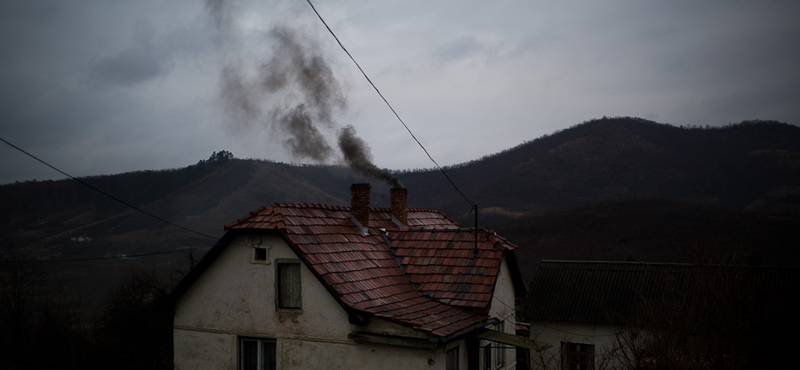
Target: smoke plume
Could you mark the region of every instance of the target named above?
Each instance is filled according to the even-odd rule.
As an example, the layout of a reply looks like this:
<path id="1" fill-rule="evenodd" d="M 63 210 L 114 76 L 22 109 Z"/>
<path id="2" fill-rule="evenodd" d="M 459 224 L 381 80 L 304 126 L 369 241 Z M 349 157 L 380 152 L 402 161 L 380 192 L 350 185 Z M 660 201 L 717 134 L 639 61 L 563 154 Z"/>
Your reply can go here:
<path id="1" fill-rule="evenodd" d="M 348 125 L 339 131 L 338 145 L 344 157 L 345 162 L 356 172 L 365 176 L 372 177 L 386 182 L 393 188 L 398 188 L 402 187 L 398 180 L 391 174 L 389 170 L 377 167 L 372 161 L 370 149 L 362 139 L 356 136 L 356 130 L 352 125 Z"/>
<path id="2" fill-rule="evenodd" d="M 206 6 L 219 33 L 219 45 L 223 55 L 223 67 L 221 73 L 221 98 L 229 115 L 240 125 L 262 127 L 276 134 L 293 157 L 323 163 L 335 162 L 338 158 L 326 137 L 325 132 L 333 132 L 338 128 L 335 117 L 347 110 L 347 99 L 341 85 L 328 64 L 316 48 L 291 29 L 276 26 L 266 36 L 274 51 L 265 62 L 242 62 L 241 40 L 236 31 L 236 9 L 231 0 L 206 0 Z M 349 125 L 338 131 L 338 145 L 344 161 L 357 173 L 386 181 L 393 186 L 400 186 L 387 170 L 373 165 L 369 148 L 364 141 L 357 136 L 354 128 Z"/>

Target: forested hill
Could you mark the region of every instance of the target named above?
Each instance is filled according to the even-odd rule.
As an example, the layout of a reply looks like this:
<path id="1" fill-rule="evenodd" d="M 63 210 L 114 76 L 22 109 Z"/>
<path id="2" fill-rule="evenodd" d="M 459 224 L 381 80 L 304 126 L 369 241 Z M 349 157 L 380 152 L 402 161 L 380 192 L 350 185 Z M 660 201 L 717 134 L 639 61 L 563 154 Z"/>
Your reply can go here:
<path id="1" fill-rule="evenodd" d="M 774 122 L 747 122 L 720 128 L 681 128 L 635 118 L 605 118 L 584 123 L 471 162 L 445 169 L 471 203 L 479 204 L 479 225 L 501 230 L 520 241 L 520 254 L 533 261 L 539 258 L 586 258 L 577 246 L 597 240 L 596 233 L 621 233 L 622 227 L 597 221 L 591 234 L 582 234 L 585 218 L 569 212 L 653 200 L 679 205 L 680 213 L 671 206 L 662 209 L 672 216 L 713 212 L 767 216 L 795 226 L 800 209 L 800 127 Z M 261 206 L 279 202 L 295 202 L 349 205 L 349 184 L 367 180 L 340 166 L 295 166 L 264 161 L 234 159 L 224 151 L 187 168 L 82 178 L 82 181 L 141 209 L 135 210 L 72 180 L 16 183 L 0 186 L 0 222 L 4 259 L 10 251 L 33 258 L 47 260 L 77 259 L 206 248 L 224 232 L 222 226 Z M 470 203 L 461 197 L 438 170 L 397 172 L 399 179 L 409 190 L 409 206 L 437 208 L 471 227 Z M 670 238 L 670 234 L 637 233 L 637 246 L 626 246 L 624 254 L 609 254 L 605 258 L 648 259 L 651 255 L 636 253 L 641 243 L 656 245 L 655 238 Z M 388 186 L 373 180 L 373 206 L 388 206 Z M 570 228 L 572 235 L 556 247 L 539 248 L 551 230 L 563 233 Z M 141 210 L 197 232 L 192 233 L 145 215 Z M 648 228 L 657 230 L 659 223 L 670 223 L 670 218 L 651 219 Z M 542 227 L 555 218 L 562 220 L 561 226 Z M 745 219 L 732 216 L 735 222 L 748 223 Z M 603 254 L 592 253 L 591 258 L 604 258 Z M 558 253 L 543 253 L 556 248 Z"/>
<path id="2" fill-rule="evenodd" d="M 448 169 L 449 174 L 471 201 L 480 205 L 484 214 L 512 215 L 535 214 L 600 202 L 654 198 L 771 214 L 800 213 L 800 127 L 774 122 L 746 122 L 721 128 L 682 128 L 634 118 L 617 118 L 590 121 L 491 156 Z M 434 172 L 418 172 L 400 177 L 418 201 L 437 205 L 457 217 L 469 211 L 460 195 L 450 190 L 446 180 Z"/>

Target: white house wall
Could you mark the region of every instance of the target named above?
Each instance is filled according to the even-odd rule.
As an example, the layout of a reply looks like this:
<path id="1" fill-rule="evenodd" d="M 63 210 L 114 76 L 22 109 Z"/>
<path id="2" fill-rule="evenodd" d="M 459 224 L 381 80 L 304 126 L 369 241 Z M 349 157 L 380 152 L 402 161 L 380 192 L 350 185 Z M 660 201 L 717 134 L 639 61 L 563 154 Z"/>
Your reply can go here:
<path id="1" fill-rule="evenodd" d="M 237 365 L 237 358 L 224 353 L 237 353 L 237 336 L 229 333 L 218 333 L 203 331 L 183 330 L 175 329 L 173 335 L 174 349 L 174 369 L 235 369 Z"/>
<path id="2" fill-rule="evenodd" d="M 616 336 L 620 329 L 616 326 L 601 324 L 589 324 L 569 322 L 531 322 L 530 328 L 532 339 L 549 344 L 546 350 L 539 352 L 531 351 L 531 370 L 546 369 L 561 369 L 560 360 L 560 350 L 561 342 L 581 343 L 594 345 L 594 359 L 595 369 L 608 368 L 612 364 L 606 362 L 614 360 L 609 354 L 611 350 L 617 347 Z"/>
<path id="3" fill-rule="evenodd" d="M 339 305 L 306 266 L 301 264 L 302 296 L 302 314 L 276 314 L 274 294 L 275 284 L 275 261 L 279 259 L 298 260 L 297 255 L 277 236 L 263 236 L 261 245 L 270 247 L 268 252 L 269 264 L 251 262 L 254 253 L 244 238 L 234 240 L 179 299 L 176 305 L 174 326 L 178 328 L 200 328 L 235 332 L 245 336 L 294 337 L 327 338 L 345 340 L 350 330 L 347 314 Z"/>
<path id="4" fill-rule="evenodd" d="M 349 342 L 340 343 L 324 342 L 290 339 L 284 339 L 280 351 L 282 355 L 279 365 L 279 369 L 339 369 L 343 370 L 352 369 L 444 369 L 444 362 L 439 366 L 431 366 L 429 360 L 435 357 L 435 352 L 431 350 L 422 350 L 383 345 L 372 345 Z"/>
<path id="5" fill-rule="evenodd" d="M 516 335 L 516 319 L 515 315 L 516 311 L 515 306 L 516 299 L 513 281 L 509 265 L 505 257 L 503 257 L 501 263 L 498 276 L 495 285 L 494 292 L 489 314 L 492 317 L 497 318 L 503 321 L 503 331 L 508 334 Z M 507 348 L 503 349 L 504 363 L 503 369 L 512 369 L 516 367 L 516 350 L 509 345 L 499 344 Z M 480 364 L 483 365 L 483 353 L 481 350 L 480 357 Z M 490 342 L 485 341 L 481 341 L 480 346 L 482 347 Z"/>
<path id="6" fill-rule="evenodd" d="M 275 276 L 275 262 L 279 259 L 298 259 L 292 250 L 278 236 L 262 236 L 261 247 L 268 246 L 268 263 L 252 263 L 253 249 L 246 246 L 250 242 L 248 238 L 240 238 L 233 241 L 176 302 L 174 322 L 174 369 L 238 369 L 239 338 L 244 337 L 276 339 L 277 369 L 347 369 L 368 368 L 391 369 L 445 369 L 445 348 L 416 348 L 357 342 L 347 338 L 357 327 L 348 322 L 348 315 L 305 265 L 301 263 L 302 297 L 302 314 L 276 311 L 274 298 Z M 373 318 L 371 324 L 357 329 L 371 329 L 389 334 L 413 335 L 417 332 L 400 325 Z M 459 352 L 463 358 L 461 368 L 466 369 L 466 352 L 464 348 Z"/>

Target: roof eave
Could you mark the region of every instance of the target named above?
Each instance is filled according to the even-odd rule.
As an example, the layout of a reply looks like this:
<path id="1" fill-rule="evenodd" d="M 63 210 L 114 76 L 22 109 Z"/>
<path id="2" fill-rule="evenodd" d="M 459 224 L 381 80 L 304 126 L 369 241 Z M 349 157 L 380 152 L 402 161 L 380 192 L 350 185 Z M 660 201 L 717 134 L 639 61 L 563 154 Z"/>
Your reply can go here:
<path id="1" fill-rule="evenodd" d="M 493 325 L 500 322 L 500 320 L 496 318 L 490 317 L 486 319 L 459 330 L 446 336 L 440 337 L 438 341 L 439 344 L 443 345 L 459 339 L 470 334 L 475 331 L 482 329 L 489 325 Z"/>

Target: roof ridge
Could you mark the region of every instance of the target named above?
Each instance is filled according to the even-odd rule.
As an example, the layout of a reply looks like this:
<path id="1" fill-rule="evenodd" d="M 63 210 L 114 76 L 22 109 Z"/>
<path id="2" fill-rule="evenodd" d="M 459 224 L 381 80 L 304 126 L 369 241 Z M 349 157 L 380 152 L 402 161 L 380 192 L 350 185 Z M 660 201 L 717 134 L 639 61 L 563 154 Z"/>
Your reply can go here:
<path id="1" fill-rule="evenodd" d="M 330 205 L 315 203 L 276 203 L 271 206 L 275 206 L 289 208 L 310 209 L 308 208 L 333 210 L 348 211 L 351 207 L 343 206 Z"/>
<path id="2" fill-rule="evenodd" d="M 262 206 L 254 210 L 249 211 L 247 215 L 241 218 L 236 219 L 236 221 L 223 225 L 224 230 L 228 231 L 227 230 L 235 225 L 243 223 L 268 209 L 272 208 L 272 206 L 268 207 Z"/>
<path id="3" fill-rule="evenodd" d="M 765 270 L 769 269 L 776 270 L 800 270 L 800 266 L 763 265 L 733 264 L 707 264 L 679 262 L 661 262 L 639 261 L 613 261 L 591 260 L 541 260 L 539 265 L 550 264 L 563 264 L 576 266 L 581 265 L 594 264 L 612 266 L 612 265 L 627 266 L 643 266 L 666 267 L 714 268 L 737 268 L 760 269 Z"/>
<path id="4" fill-rule="evenodd" d="M 541 260 L 541 264 L 548 263 L 580 264 L 603 264 L 610 265 L 614 264 L 635 265 L 659 265 L 682 266 L 700 266 L 700 265 L 692 263 L 660 262 L 636 261 L 617 261 L 595 260 Z"/>
<path id="5" fill-rule="evenodd" d="M 443 215 L 445 214 L 440 211 L 440 210 L 434 208 L 424 207 L 408 207 L 408 210 L 411 211 L 429 211 L 439 213 Z"/>

